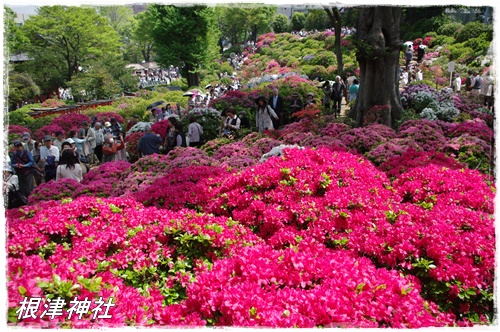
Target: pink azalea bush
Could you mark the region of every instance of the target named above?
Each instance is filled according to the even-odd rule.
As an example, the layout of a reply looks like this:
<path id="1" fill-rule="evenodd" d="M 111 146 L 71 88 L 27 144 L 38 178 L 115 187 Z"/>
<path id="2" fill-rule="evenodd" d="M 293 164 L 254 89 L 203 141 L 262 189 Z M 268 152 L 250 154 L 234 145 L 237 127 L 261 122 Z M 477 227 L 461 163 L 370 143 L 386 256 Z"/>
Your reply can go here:
<path id="1" fill-rule="evenodd" d="M 53 180 L 46 183 L 41 184 L 36 187 L 28 198 L 28 204 L 35 204 L 42 201 L 46 201 L 59 200 L 72 197 L 74 192 L 78 192 L 82 187 L 80 183 L 72 179 L 65 178 L 57 181 Z"/>
<path id="2" fill-rule="evenodd" d="M 105 122 L 108 122 L 112 119 L 110 118 L 114 118 L 116 119 L 118 123 L 123 124 L 125 121 L 123 117 L 119 114 L 115 112 L 99 112 L 95 114 L 96 119 L 97 117 L 97 122 L 100 122 L 103 126 Z"/>
<path id="3" fill-rule="evenodd" d="M 208 184 L 211 186 L 215 186 L 216 181 L 221 181 L 229 174 L 225 168 L 214 166 L 194 166 L 180 169 L 173 169 L 152 184 L 139 191 L 135 196 L 136 200 L 143 203 L 146 206 L 155 206 L 161 208 L 167 208 L 172 211 L 177 211 L 187 207 L 199 210 L 198 205 L 209 198 L 210 194 L 205 188 Z"/>
<path id="4" fill-rule="evenodd" d="M 61 296 L 69 302 L 75 297 L 83 299 L 113 298 L 115 305 L 109 312 L 113 318 L 93 320 L 85 314 L 83 319 L 67 319 L 67 313 L 53 320 L 48 317 L 40 318 L 43 304 L 38 311 L 37 318 L 23 318 L 17 325 L 44 327 L 85 327 L 163 324 L 169 323 L 204 325 L 199 314 L 185 315 L 175 304 L 185 298 L 185 290 L 197 271 L 202 271 L 220 256 L 229 255 L 240 246 L 261 243 L 260 239 L 236 222 L 224 218 L 197 214 L 187 210 L 176 213 L 143 207 L 132 199 L 99 199 L 86 197 L 67 203 L 47 206 L 38 210 L 27 211 L 23 214 L 9 220 L 8 278 L 9 316 L 17 318 L 15 312 L 24 296 L 39 296 L 45 303 L 48 298 Z M 173 312 L 177 315 L 166 318 L 164 314 Z M 163 301 L 174 306 L 164 308 Z"/>
<path id="5" fill-rule="evenodd" d="M 34 135 L 34 139 L 39 140 L 43 140 L 43 137 L 47 135 L 51 136 L 55 138 L 56 136 L 55 137 L 56 132 L 60 131 L 65 135 L 67 134 L 66 133 L 64 129 L 58 125 L 54 124 L 50 124 L 42 127 L 38 130 L 36 131 Z"/>
<path id="6" fill-rule="evenodd" d="M 44 300 L 62 295 L 68 302 L 75 296 L 92 299 L 113 297 L 116 304 L 111 310 L 112 320 L 70 318 L 65 315 L 53 320 L 24 318 L 16 324 L 49 327 L 72 327 L 172 325 L 221 325 L 287 327 L 402 327 L 462 326 L 491 321 L 495 243 L 492 212 L 495 188 L 477 171 L 433 166 L 422 167 L 431 156 L 417 155 L 414 167 L 391 181 L 362 156 L 318 148 L 313 150 L 285 149 L 282 155 L 231 173 L 226 168 L 198 166 L 192 156 L 203 159 L 210 158 L 199 149 L 177 149 L 165 156 L 147 156 L 134 163 L 108 163 L 89 173 L 80 186 L 98 184 L 116 172 L 116 189 L 109 183 L 113 196 L 119 192 L 128 197 L 114 198 L 80 197 L 76 199 L 53 200 L 8 211 L 8 274 L 9 318 L 17 322 L 16 312 L 24 296 L 39 296 Z M 408 150 L 399 159 L 414 160 Z M 264 138 L 254 135 L 246 142 L 255 142 Z M 155 206 L 145 207 L 139 201 Z"/>
<path id="7" fill-rule="evenodd" d="M 389 178 L 397 178 L 402 174 L 412 169 L 426 166 L 432 164 L 452 169 L 460 169 L 465 167 L 465 165 L 445 155 L 444 153 L 432 151 L 433 152 L 418 151 L 413 148 L 408 148 L 404 153 L 399 156 L 397 155 L 390 157 L 377 168 L 385 172 Z"/>
<path id="8" fill-rule="evenodd" d="M 151 126 L 151 132 L 161 135 L 162 141 L 165 141 L 168 130 L 169 124 L 168 120 L 164 120 L 156 122 Z"/>
<path id="9" fill-rule="evenodd" d="M 72 130 L 78 131 L 82 126 L 82 122 L 87 121 L 90 125 L 91 119 L 87 115 L 81 114 L 64 114 L 59 116 L 52 120 L 51 125 L 56 125 L 60 127 L 64 132 L 68 133 Z"/>

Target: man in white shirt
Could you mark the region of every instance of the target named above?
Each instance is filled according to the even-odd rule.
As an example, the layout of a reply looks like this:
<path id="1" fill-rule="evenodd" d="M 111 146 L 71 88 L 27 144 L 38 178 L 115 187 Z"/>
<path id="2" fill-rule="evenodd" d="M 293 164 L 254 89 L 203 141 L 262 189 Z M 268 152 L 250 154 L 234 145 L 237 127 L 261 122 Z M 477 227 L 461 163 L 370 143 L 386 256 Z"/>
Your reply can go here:
<path id="1" fill-rule="evenodd" d="M 40 161 L 44 163 L 45 171 L 45 177 L 46 183 L 53 179 L 55 179 L 56 175 L 56 171 L 59 160 L 60 153 L 58 148 L 52 144 L 52 136 L 46 135 L 43 140 L 44 145 L 40 149 Z"/>

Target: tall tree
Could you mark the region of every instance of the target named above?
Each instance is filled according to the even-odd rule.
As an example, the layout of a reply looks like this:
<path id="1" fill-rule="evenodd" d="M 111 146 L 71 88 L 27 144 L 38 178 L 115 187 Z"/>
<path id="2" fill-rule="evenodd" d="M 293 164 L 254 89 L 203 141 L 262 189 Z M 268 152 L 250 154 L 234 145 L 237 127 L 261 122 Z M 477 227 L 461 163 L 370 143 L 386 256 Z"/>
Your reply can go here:
<path id="1" fill-rule="evenodd" d="M 215 60 L 218 56 L 218 42 L 220 33 L 216 25 L 216 20 L 214 8 L 199 5 L 189 6 L 155 5 L 148 6 L 151 16 L 151 31 L 157 52 L 158 62 L 164 66 L 173 65 L 179 66 L 183 68 L 183 76 L 187 78 L 188 86 L 199 86 L 200 82 L 199 70 L 205 65 Z"/>
<path id="2" fill-rule="evenodd" d="M 5 44 L 6 49 L 7 47 L 6 54 L 9 55 L 14 54 L 18 50 L 19 46 L 26 42 L 27 42 L 26 37 L 22 33 L 19 28 L 15 23 L 16 14 L 11 8 L 4 6 L 4 34 L 6 43 Z"/>
<path id="3" fill-rule="evenodd" d="M 219 26 L 224 37 L 229 38 L 232 44 L 235 45 L 242 41 L 247 42 L 250 36 L 252 40 L 256 41 L 258 35 L 271 31 L 273 22 L 277 11 L 277 6 L 265 6 L 258 4 L 231 4 L 217 8 L 220 14 L 219 17 Z"/>
<path id="4" fill-rule="evenodd" d="M 296 12 L 292 15 L 291 20 L 291 26 L 292 30 L 298 31 L 302 30 L 305 26 L 306 19 L 306 15 L 304 13 L 300 12 Z"/>
<path id="5" fill-rule="evenodd" d="M 69 81 L 79 72 L 79 68 L 84 67 L 95 59 L 106 54 L 119 52 L 119 37 L 105 18 L 101 16 L 92 8 L 57 6 L 49 7 L 45 6 L 38 9 L 38 14 L 30 17 L 21 28 L 29 40 L 29 44 L 22 46 L 34 60 L 31 64 L 31 69 L 36 72 L 43 67 L 48 76 L 57 77 L 62 77 L 64 81 L 59 84 Z"/>
<path id="6" fill-rule="evenodd" d="M 399 92 L 399 62 L 401 46 L 400 35 L 401 7 L 379 7 L 361 7 L 359 14 L 356 37 L 357 51 L 356 55 L 359 64 L 361 81 L 358 95 L 349 115 L 356 120 L 358 126 L 362 126 L 365 113 L 376 105 L 387 106 L 388 110 L 383 115 L 382 120 L 385 125 L 394 126 L 395 120 L 399 119 L 402 109 Z"/>
<path id="7" fill-rule="evenodd" d="M 135 17 L 135 23 L 133 29 L 132 35 L 132 39 L 138 50 L 142 56 L 142 59 L 146 62 L 152 61 L 154 54 L 154 40 L 152 35 L 151 24 L 152 19 L 150 11 L 139 12 Z"/>
<path id="8" fill-rule="evenodd" d="M 343 76 L 344 72 L 343 59 L 341 49 L 341 34 L 342 22 L 339 8 L 335 7 L 328 7 L 324 6 L 324 10 L 329 18 L 334 29 L 335 36 L 335 40 L 334 44 L 335 48 L 335 52 L 337 60 L 338 69 L 337 70 L 339 75 Z"/>
<path id="9" fill-rule="evenodd" d="M 275 18 L 274 22 L 273 23 L 273 31 L 276 33 L 281 33 L 289 31 L 289 27 L 288 18 L 286 15 L 282 14 L 278 14 Z"/>

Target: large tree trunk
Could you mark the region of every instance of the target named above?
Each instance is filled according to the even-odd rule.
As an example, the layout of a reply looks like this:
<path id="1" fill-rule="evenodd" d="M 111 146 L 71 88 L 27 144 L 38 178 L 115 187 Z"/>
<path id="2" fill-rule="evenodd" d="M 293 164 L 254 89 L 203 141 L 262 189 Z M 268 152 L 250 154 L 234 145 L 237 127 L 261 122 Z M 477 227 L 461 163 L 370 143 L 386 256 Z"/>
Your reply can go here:
<path id="1" fill-rule="evenodd" d="M 335 42 L 334 42 L 338 68 L 337 71 L 338 75 L 344 76 L 344 68 L 342 55 L 341 48 L 341 30 L 342 24 L 340 12 L 338 8 L 334 7 L 330 8 L 323 6 L 324 9 L 327 14 L 334 28 L 335 38 Z"/>
<path id="2" fill-rule="evenodd" d="M 399 59 L 401 43 L 400 38 L 401 8 L 397 7 L 382 7 L 364 7 L 360 9 L 357 27 L 357 58 L 360 69 L 360 86 L 357 98 L 349 113 L 350 117 L 356 120 L 357 126 L 362 126 L 364 116 L 374 105 L 388 106 L 389 110 L 382 115 L 382 123 L 394 128 L 395 122 L 400 116 L 403 109 L 401 104 L 399 90 Z"/>
<path id="3" fill-rule="evenodd" d="M 193 72 L 194 68 L 193 64 L 189 63 L 186 63 L 184 69 L 185 67 L 185 76 L 187 79 L 189 88 L 190 87 L 199 86 L 200 84 L 200 77 L 198 72 Z"/>

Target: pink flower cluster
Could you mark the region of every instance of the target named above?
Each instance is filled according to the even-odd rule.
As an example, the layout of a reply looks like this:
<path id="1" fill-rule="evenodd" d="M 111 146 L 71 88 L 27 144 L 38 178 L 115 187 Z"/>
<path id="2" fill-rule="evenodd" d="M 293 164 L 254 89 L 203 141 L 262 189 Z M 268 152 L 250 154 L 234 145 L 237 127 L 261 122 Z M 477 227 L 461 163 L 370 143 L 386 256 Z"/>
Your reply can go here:
<path id="1" fill-rule="evenodd" d="M 417 161 L 391 183 L 386 175 L 362 156 L 326 149 L 285 149 L 282 155 L 231 173 L 216 163 L 234 150 L 259 152 L 279 141 L 255 133 L 241 142 L 222 145 L 213 150 L 213 159 L 199 149 L 175 149 L 166 156 L 147 156 L 134 163 L 108 163 L 90 172 L 80 186 L 100 183 L 112 177 L 114 196 L 120 192 L 121 198 L 80 197 L 73 201 L 50 201 L 7 212 L 8 232 L 7 241 L 9 314 L 16 311 L 23 296 L 39 296 L 44 299 L 60 295 L 71 299 L 75 296 L 93 299 L 115 297 L 111 320 L 25 319 L 18 324 L 50 327 L 73 327 L 171 325 L 216 325 L 283 327 L 386 327 L 405 328 L 470 325 L 470 320 L 491 322 L 495 244 L 492 213 L 495 189 L 480 172 L 466 169 L 454 170 L 441 165 L 418 167 Z M 383 138 L 382 133 L 398 140 L 388 128 L 373 126 L 370 130 Z M 411 150 L 389 160 L 412 160 Z M 414 155 L 421 163 L 433 158 L 428 154 Z M 227 160 L 245 156 L 238 153 Z"/>
<path id="2" fill-rule="evenodd" d="M 87 121 L 90 125 L 91 119 L 87 115 L 81 114 L 64 114 L 52 120 L 51 125 L 56 125 L 60 127 L 65 133 L 69 133 L 69 131 L 74 130 L 78 132 L 79 129 L 82 128 L 82 122 Z"/>

